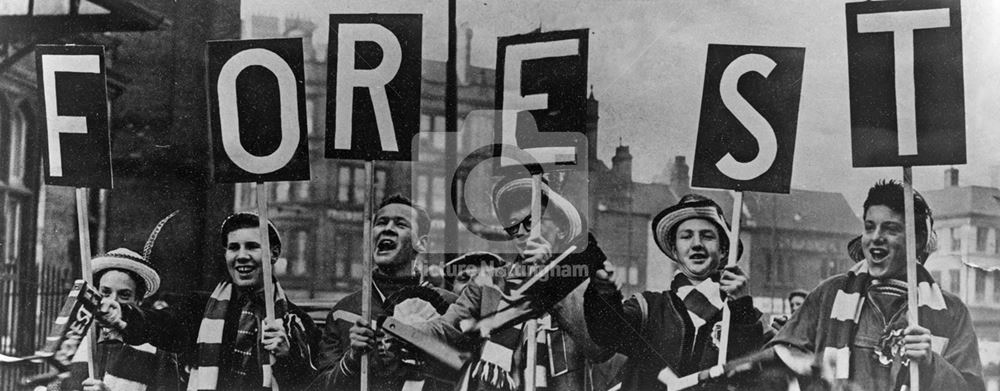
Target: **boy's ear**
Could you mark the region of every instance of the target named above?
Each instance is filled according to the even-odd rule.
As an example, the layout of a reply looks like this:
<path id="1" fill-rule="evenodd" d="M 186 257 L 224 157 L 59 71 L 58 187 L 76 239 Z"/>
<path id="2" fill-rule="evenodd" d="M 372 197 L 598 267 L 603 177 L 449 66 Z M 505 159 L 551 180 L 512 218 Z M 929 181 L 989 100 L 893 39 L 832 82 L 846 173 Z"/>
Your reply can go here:
<path id="1" fill-rule="evenodd" d="M 427 250 L 427 246 L 429 242 L 429 235 L 425 235 L 420 236 L 417 240 L 414 241 L 413 246 L 415 250 L 420 253 L 425 253 Z"/>

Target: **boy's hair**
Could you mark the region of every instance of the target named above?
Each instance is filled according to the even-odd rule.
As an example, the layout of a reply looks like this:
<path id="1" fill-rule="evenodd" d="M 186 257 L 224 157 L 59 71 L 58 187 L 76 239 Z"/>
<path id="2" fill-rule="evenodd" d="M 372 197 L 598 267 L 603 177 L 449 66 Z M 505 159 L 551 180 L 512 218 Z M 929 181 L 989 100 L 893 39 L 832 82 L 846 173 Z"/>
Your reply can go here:
<path id="1" fill-rule="evenodd" d="M 895 180 L 881 180 L 869 189 L 868 194 L 863 206 L 863 218 L 866 217 L 868 209 L 873 206 L 880 205 L 887 207 L 894 212 L 905 215 L 904 192 L 903 186 Z M 929 231 L 933 237 L 933 218 L 932 213 L 925 199 L 914 189 L 913 194 L 915 228 L 918 257 L 922 262 L 933 249 L 927 247 Z"/>
<path id="2" fill-rule="evenodd" d="M 256 214 L 248 212 L 238 212 L 226 218 L 220 228 L 220 241 L 225 248 L 228 244 L 228 234 L 237 230 L 246 228 L 259 229 L 259 218 Z M 276 228 L 270 221 L 268 225 L 269 241 L 272 254 L 276 257 L 281 253 L 281 240 Z"/>
<path id="3" fill-rule="evenodd" d="M 790 292 L 787 297 L 787 300 L 790 301 L 795 297 L 800 297 L 805 298 L 810 294 L 806 291 L 801 289 L 797 289 Z"/>
<path id="4" fill-rule="evenodd" d="M 400 204 L 408 206 L 415 210 L 417 213 L 417 219 L 416 223 L 418 231 L 417 237 L 429 234 L 430 224 L 430 219 L 428 213 L 424 208 L 417 205 L 409 198 L 399 193 L 395 193 L 383 199 L 377 209 L 377 211 L 388 205 L 393 204 Z"/>

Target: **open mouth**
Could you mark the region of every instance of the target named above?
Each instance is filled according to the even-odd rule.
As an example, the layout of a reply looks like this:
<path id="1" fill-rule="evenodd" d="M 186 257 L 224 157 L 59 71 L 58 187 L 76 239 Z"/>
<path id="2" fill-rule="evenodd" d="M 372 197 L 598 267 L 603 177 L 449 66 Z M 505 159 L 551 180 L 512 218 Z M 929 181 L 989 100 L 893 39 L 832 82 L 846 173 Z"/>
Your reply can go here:
<path id="1" fill-rule="evenodd" d="M 708 258 L 707 254 L 701 253 L 696 253 L 689 255 L 688 259 L 695 260 L 704 260 L 708 259 Z"/>
<path id="2" fill-rule="evenodd" d="M 250 265 L 241 265 L 233 267 L 237 273 L 244 275 L 247 275 L 253 273 L 257 268 L 256 266 Z"/>
<path id="3" fill-rule="evenodd" d="M 389 252 L 394 250 L 399 246 L 396 240 L 392 238 L 381 238 L 376 244 L 376 253 L 382 253 Z"/>
<path id="4" fill-rule="evenodd" d="M 873 261 L 880 261 L 887 257 L 889 253 L 889 251 L 885 249 L 879 248 L 871 248 L 868 252 L 870 256 Z"/>

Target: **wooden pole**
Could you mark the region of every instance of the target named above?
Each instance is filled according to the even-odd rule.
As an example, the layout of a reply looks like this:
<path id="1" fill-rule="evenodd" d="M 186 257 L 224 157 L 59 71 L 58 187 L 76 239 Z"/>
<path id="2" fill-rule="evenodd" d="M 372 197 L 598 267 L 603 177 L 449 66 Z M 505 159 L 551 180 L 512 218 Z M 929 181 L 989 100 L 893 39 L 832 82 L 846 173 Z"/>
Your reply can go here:
<path id="1" fill-rule="evenodd" d="M 457 164 L 458 147 L 457 142 L 457 62 L 456 47 L 457 43 L 456 10 L 456 0 L 448 0 L 448 52 L 446 72 L 445 97 L 445 153 L 444 160 L 446 177 L 453 175 Z M 448 186 L 449 190 L 445 215 L 444 240 L 445 261 L 450 260 L 458 256 L 458 225 L 457 212 L 449 206 L 459 204 L 453 201 L 458 196 L 456 187 Z"/>
<path id="2" fill-rule="evenodd" d="M 93 275 L 91 264 L 91 253 L 89 224 L 88 201 L 88 188 L 76 188 L 76 200 L 77 218 L 82 275 L 88 286 L 97 288 L 94 284 Z M 85 353 L 88 366 L 89 378 L 96 378 L 96 371 L 94 360 L 96 353 L 97 342 L 96 323 L 94 326 L 89 328 L 87 337 L 89 341 L 89 348 Z"/>
<path id="3" fill-rule="evenodd" d="M 731 229 L 729 233 L 729 240 L 728 259 L 727 266 L 735 266 L 739 259 L 739 239 L 742 209 L 743 203 L 743 191 L 735 191 L 733 197 L 732 220 Z M 717 361 L 718 365 L 724 365 L 727 359 L 731 319 L 731 312 L 728 306 L 728 297 L 723 303 L 721 326 L 721 334 L 719 344 L 719 355 Z"/>
<path id="4" fill-rule="evenodd" d="M 363 216 L 364 220 L 363 237 L 363 259 L 362 304 L 361 315 L 364 320 L 370 324 L 371 320 L 372 282 L 373 264 L 372 237 L 371 233 L 372 227 L 372 203 L 373 177 L 374 173 L 373 166 L 373 161 L 365 160 L 365 188 L 364 211 Z M 360 376 L 360 391 L 369 391 L 369 354 L 367 353 L 361 357 Z"/>
<path id="5" fill-rule="evenodd" d="M 907 320 L 909 325 L 915 326 L 919 324 L 917 280 L 917 268 L 915 223 L 912 181 L 912 168 L 908 166 L 903 166 L 903 181 L 906 237 L 906 247 L 907 261 L 906 265 L 907 281 Z M 911 362 L 910 369 L 910 391 L 919 391 L 919 365 L 915 362 Z"/>
<path id="6" fill-rule="evenodd" d="M 534 318 L 525 322 L 524 331 L 527 337 L 526 358 L 525 362 L 524 377 L 525 391 L 535 391 L 536 385 L 537 343 L 536 339 L 538 323 Z M 542 216 L 541 215 L 541 174 L 532 174 L 531 201 L 531 222 L 530 237 L 535 238 L 541 235 L 540 229 Z"/>
<path id="7" fill-rule="evenodd" d="M 265 312 L 265 321 L 268 323 L 273 323 L 275 318 L 274 305 L 274 287 L 271 254 L 271 247 L 268 228 L 268 194 L 266 182 L 257 182 L 257 201 L 260 238 L 262 249 L 261 254 L 261 258 L 263 277 Z M 272 354 L 268 354 L 270 366 L 266 366 L 263 375 L 264 387 L 269 386 L 276 389 L 276 383 L 272 381 L 273 377 L 271 369 L 276 363 L 276 357 Z"/>

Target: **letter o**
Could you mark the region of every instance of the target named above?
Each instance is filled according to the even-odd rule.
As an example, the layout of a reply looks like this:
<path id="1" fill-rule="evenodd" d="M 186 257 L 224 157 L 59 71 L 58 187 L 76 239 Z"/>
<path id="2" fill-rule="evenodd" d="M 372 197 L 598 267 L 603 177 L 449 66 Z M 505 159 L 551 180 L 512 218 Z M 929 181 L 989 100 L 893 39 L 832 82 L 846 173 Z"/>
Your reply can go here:
<path id="1" fill-rule="evenodd" d="M 265 174 L 273 172 L 285 166 L 292 159 L 300 140 L 300 126 L 299 122 L 296 79 L 290 66 L 274 52 L 259 48 L 252 48 L 238 53 L 232 57 L 223 65 L 218 77 L 217 91 L 219 99 L 219 110 L 221 138 L 224 151 L 239 168 L 254 174 Z M 254 65 L 262 66 L 274 74 L 278 82 L 281 131 L 282 135 L 278 148 L 267 156 L 256 156 L 247 151 L 240 141 L 239 119 L 237 105 L 236 78 L 243 70 Z"/>

